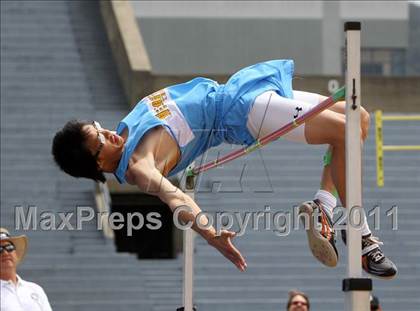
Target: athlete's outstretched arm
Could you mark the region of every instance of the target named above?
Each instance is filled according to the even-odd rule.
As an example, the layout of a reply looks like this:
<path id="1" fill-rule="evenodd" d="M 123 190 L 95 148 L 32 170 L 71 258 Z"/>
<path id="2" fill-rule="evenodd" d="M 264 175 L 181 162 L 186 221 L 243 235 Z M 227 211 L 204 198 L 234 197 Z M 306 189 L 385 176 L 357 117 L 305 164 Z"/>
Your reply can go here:
<path id="1" fill-rule="evenodd" d="M 197 203 L 181 190 L 175 186 L 167 179 L 160 172 L 149 160 L 145 159 L 137 162 L 134 166 L 130 168 L 130 173 L 134 178 L 135 183 L 139 188 L 143 192 L 157 196 L 170 207 L 173 212 L 180 206 L 187 206 L 191 208 L 191 213 L 184 210 L 179 213 L 179 220 L 185 223 L 191 222 L 193 230 L 200 234 L 208 243 L 214 247 L 233 263 L 239 270 L 244 271 L 246 268 L 246 263 L 241 254 L 230 240 L 237 234 L 230 231 L 222 230 L 219 236 L 212 226 L 207 229 L 203 229 L 196 225 L 196 217 L 201 211 Z M 204 226 L 208 221 L 206 217 L 200 217 L 200 221 Z"/>

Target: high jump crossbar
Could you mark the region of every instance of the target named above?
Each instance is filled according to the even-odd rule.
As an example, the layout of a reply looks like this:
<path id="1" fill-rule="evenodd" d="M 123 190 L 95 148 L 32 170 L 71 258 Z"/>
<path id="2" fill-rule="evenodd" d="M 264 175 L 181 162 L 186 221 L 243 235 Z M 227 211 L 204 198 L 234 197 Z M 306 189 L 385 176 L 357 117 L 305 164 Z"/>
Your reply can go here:
<path id="1" fill-rule="evenodd" d="M 420 115 L 383 115 L 381 110 L 377 110 L 375 113 L 375 125 L 376 147 L 376 160 L 377 182 L 377 187 L 384 187 L 384 175 L 383 152 L 386 151 L 420 151 L 420 145 L 383 145 L 383 121 L 420 121 Z"/>

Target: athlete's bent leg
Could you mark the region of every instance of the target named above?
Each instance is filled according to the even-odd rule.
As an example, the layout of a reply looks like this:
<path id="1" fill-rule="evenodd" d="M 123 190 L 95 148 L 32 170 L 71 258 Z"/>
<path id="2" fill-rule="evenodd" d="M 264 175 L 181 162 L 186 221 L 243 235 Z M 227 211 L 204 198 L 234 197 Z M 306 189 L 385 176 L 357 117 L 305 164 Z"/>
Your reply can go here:
<path id="1" fill-rule="evenodd" d="M 380 247 L 381 243 L 378 238 L 373 237 L 369 228 L 367 221 L 365 216 L 363 228 L 361 228 L 362 238 L 362 265 L 364 270 L 371 275 L 381 278 L 390 279 L 396 276 L 397 272 L 397 267 L 390 259 L 385 256 Z M 331 143 L 330 151 L 332 152 L 331 165 L 326 165 L 323 172 L 322 187 L 330 191 L 332 184 L 336 185 L 344 207 L 345 205 L 345 183 L 345 153 L 344 155 L 345 146 L 344 142 L 339 142 L 338 145 Z M 314 118 L 312 124 L 310 120 L 305 130 L 308 143 L 318 143 L 324 139 L 330 140 L 334 140 L 329 133 L 324 133 L 324 130 L 319 131 L 318 127 L 326 124 L 333 124 L 340 123 L 337 128 L 341 129 L 341 121 L 336 120 L 337 116 L 328 113 L 324 114 L 321 113 L 320 119 Z M 361 139 L 362 143 L 367 139 L 370 120 L 369 115 L 363 108 L 361 114 Z M 333 106 L 331 111 L 340 114 L 344 117 L 345 105 L 343 101 Z M 345 230 L 343 231 L 343 239 L 345 242 Z M 340 170 L 344 170 L 344 174 L 340 174 Z"/>
<path id="2" fill-rule="evenodd" d="M 255 138 L 259 138 L 275 131 L 308 111 L 314 106 L 318 104 L 319 99 L 319 95 L 312 93 L 294 91 L 294 95 L 295 99 L 284 98 L 273 92 L 267 92 L 261 95 L 256 99 L 248 117 L 247 126 L 250 132 Z M 324 264 L 332 267 L 336 265 L 338 261 L 338 254 L 335 245 L 335 233 L 333 229 L 331 217 L 326 213 L 324 207 L 314 201 L 303 203 L 300 209 L 300 213 L 308 214 L 310 218 L 303 217 L 302 221 L 309 219 L 309 227 L 304 222 L 308 238 L 309 246 L 314 256 Z M 307 123 L 287 133 L 284 137 L 289 140 L 298 142 L 309 143 L 307 135 L 305 135 Z M 323 114 L 332 115 L 337 115 L 338 120 L 342 120 L 342 132 L 344 136 L 344 117 L 332 111 L 324 111 Z M 314 217 L 312 217 L 317 210 L 321 215 L 318 221 L 323 224 L 321 229 L 314 225 Z M 328 144 L 338 139 L 323 139 L 318 142 Z M 337 133 L 337 129 L 333 128 L 331 132 L 340 137 Z"/>
<path id="3" fill-rule="evenodd" d="M 321 113 L 312 120 L 288 133 L 284 137 L 289 140 L 313 144 L 330 144 L 329 149 L 332 153 L 331 163 L 325 166 L 320 190 L 316 195 L 316 199 L 302 204 L 299 211 L 311 215 L 318 209 L 320 213 L 319 221 L 322 225 L 321 231 L 313 225 L 313 217 L 309 217 L 310 223 L 307 232 L 310 249 L 315 257 L 328 266 L 336 266 L 338 259 L 338 255 L 334 241 L 335 233 L 332 224 L 332 210 L 337 202 L 331 194 L 337 187 L 341 201 L 345 204 L 345 102 L 338 102 L 329 109 Z M 320 95 L 313 93 L 294 91 L 294 99 L 283 98 L 274 92 L 267 92 L 257 97 L 248 117 L 247 126 L 254 138 L 259 138 L 271 133 L 303 114 L 326 98 Z M 362 240 L 363 250 L 363 265 L 366 271 L 377 276 L 386 277 L 393 277 L 396 273 L 395 265 L 383 255 L 374 239 L 369 235 Z M 361 115 L 361 126 L 360 130 L 362 141 L 366 139 L 369 127 L 369 114 L 362 108 Z M 376 256 L 380 262 L 375 262 Z M 366 222 L 366 228 L 370 231 Z"/>

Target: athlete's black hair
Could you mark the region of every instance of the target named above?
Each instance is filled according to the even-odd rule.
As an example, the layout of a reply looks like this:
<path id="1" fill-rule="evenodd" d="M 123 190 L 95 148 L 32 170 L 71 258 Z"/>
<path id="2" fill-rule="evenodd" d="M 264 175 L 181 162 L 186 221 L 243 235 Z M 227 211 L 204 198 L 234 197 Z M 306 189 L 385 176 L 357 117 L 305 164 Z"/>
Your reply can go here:
<path id="1" fill-rule="evenodd" d="M 83 127 L 91 123 L 84 121 L 72 120 L 67 122 L 61 130 L 57 132 L 53 140 L 52 147 L 52 151 L 55 161 L 62 170 L 73 177 L 82 177 L 94 180 L 95 181 L 105 182 L 106 179 L 103 173 L 99 168 L 96 160 L 86 146 L 86 131 L 83 130 Z"/>

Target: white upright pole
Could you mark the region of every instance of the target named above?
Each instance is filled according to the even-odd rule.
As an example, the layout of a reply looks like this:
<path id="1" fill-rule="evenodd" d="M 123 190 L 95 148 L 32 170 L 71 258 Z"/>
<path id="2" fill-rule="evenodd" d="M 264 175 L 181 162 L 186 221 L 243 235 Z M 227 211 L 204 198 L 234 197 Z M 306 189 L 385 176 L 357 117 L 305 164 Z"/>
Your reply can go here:
<path id="1" fill-rule="evenodd" d="M 193 303 L 194 261 L 194 245 L 195 233 L 192 229 L 188 229 L 183 231 L 183 300 L 183 307 L 177 309 L 177 311 L 195 311 Z M 194 176 L 185 176 L 181 184 L 184 192 L 194 200 L 195 198 L 194 193 L 195 187 L 195 183 Z M 189 171 L 194 164 L 191 164 L 187 171 Z"/>
<path id="2" fill-rule="evenodd" d="M 192 229 L 184 230 L 184 278 L 183 293 L 183 297 L 184 311 L 193 311 L 193 296 L 194 266 L 194 242 L 195 234 Z"/>
<path id="3" fill-rule="evenodd" d="M 346 205 L 348 218 L 347 219 L 347 248 L 348 252 L 347 273 L 347 278 L 343 280 L 343 289 L 346 293 L 345 298 L 346 311 L 370 311 L 370 306 L 369 298 L 372 285 L 370 278 L 362 278 L 361 259 L 361 232 L 355 228 L 364 220 L 362 206 L 362 151 L 360 129 L 361 85 L 360 81 L 361 53 L 361 26 L 360 22 L 346 22 L 344 28 L 346 35 L 346 117 Z"/>

